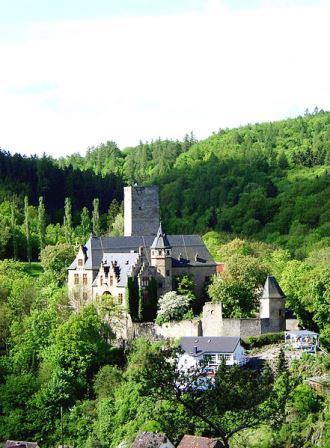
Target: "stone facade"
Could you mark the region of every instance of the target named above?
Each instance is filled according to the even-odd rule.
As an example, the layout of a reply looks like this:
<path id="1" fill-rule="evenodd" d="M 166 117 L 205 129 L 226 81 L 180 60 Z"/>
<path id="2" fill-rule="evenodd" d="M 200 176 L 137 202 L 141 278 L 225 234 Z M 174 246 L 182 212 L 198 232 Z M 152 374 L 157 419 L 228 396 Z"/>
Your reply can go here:
<path id="1" fill-rule="evenodd" d="M 124 236 L 137 236 L 156 235 L 159 226 L 160 220 L 158 186 L 129 186 L 124 188 Z"/>
<path id="2" fill-rule="evenodd" d="M 134 278 L 140 289 L 147 289 L 152 279 L 156 280 L 158 296 L 172 290 L 174 282 L 176 276 L 188 273 L 193 277 L 196 297 L 201 298 L 204 293 L 205 285 L 216 271 L 216 265 L 200 236 L 196 235 L 166 235 L 159 220 L 158 187 L 135 187 L 125 187 L 124 197 L 125 237 L 91 237 L 79 250 L 76 258 L 68 269 L 68 283 L 70 299 L 76 309 L 104 295 L 111 295 L 123 308 L 127 310 L 126 291 L 128 277 Z"/>

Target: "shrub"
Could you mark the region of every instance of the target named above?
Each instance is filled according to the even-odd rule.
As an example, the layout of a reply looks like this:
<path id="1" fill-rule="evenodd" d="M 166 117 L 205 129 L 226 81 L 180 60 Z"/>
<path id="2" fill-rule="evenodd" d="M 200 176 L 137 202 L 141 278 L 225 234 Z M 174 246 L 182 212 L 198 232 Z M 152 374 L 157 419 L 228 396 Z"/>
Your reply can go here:
<path id="1" fill-rule="evenodd" d="M 260 347 L 271 344 L 282 342 L 284 341 L 284 334 L 285 333 L 282 332 L 278 333 L 267 333 L 256 336 L 247 337 L 242 339 L 242 344 L 246 349 L 250 349 Z"/>
<path id="2" fill-rule="evenodd" d="M 160 297 L 159 302 L 156 323 L 160 324 L 171 321 L 177 321 L 182 320 L 184 316 L 190 308 L 192 298 L 187 295 L 178 295 L 176 291 L 171 291 Z"/>

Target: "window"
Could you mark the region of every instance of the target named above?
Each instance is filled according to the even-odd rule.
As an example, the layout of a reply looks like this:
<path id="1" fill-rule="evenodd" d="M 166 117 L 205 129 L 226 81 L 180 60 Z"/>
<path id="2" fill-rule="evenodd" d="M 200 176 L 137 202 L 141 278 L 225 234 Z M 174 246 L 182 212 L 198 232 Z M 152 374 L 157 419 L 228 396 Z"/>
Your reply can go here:
<path id="1" fill-rule="evenodd" d="M 149 283 L 149 277 L 142 277 L 142 287 L 147 287 Z"/>
<path id="2" fill-rule="evenodd" d="M 83 300 L 86 301 L 87 301 L 87 298 L 88 296 L 86 292 L 83 292 Z"/>
<path id="3" fill-rule="evenodd" d="M 113 276 L 110 276 L 109 278 L 110 286 L 113 286 Z"/>
<path id="4" fill-rule="evenodd" d="M 83 285 L 87 285 L 87 274 L 83 274 Z"/>
<path id="5" fill-rule="evenodd" d="M 281 310 L 280 308 L 279 312 L 279 316 L 281 316 L 282 315 Z"/>
<path id="6" fill-rule="evenodd" d="M 83 259 L 78 259 L 78 267 L 84 266 L 83 265 Z"/>
<path id="7" fill-rule="evenodd" d="M 79 274 L 74 274 L 74 284 L 77 285 L 79 284 Z"/>
<path id="8" fill-rule="evenodd" d="M 170 255 L 170 250 L 166 250 L 166 254 L 169 255 Z"/>
<path id="9" fill-rule="evenodd" d="M 162 250 L 158 250 L 158 255 L 162 255 Z"/>
<path id="10" fill-rule="evenodd" d="M 101 275 L 100 278 L 100 285 L 103 285 L 103 275 Z"/>
<path id="11" fill-rule="evenodd" d="M 208 362 L 210 365 L 218 363 L 217 362 L 217 356 L 214 354 L 209 354 L 211 355 L 207 355 Z"/>
<path id="12" fill-rule="evenodd" d="M 168 270 L 166 270 L 166 276 L 170 276 L 170 271 Z"/>
<path id="13" fill-rule="evenodd" d="M 120 293 L 118 295 L 118 303 L 121 304 L 123 303 L 123 295 L 124 294 Z"/>
<path id="14" fill-rule="evenodd" d="M 79 293 L 75 292 L 74 295 L 74 300 L 77 301 L 79 300 Z"/>

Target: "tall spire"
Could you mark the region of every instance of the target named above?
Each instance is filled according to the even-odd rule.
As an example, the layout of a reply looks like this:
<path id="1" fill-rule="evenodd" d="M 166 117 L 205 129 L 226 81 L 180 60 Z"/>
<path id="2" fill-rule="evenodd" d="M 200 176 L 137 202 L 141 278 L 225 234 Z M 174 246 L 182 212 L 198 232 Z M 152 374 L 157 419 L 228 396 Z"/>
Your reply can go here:
<path id="1" fill-rule="evenodd" d="M 152 249 L 162 249 L 169 248 L 171 247 L 168 240 L 166 235 L 163 231 L 161 221 L 158 229 L 157 234 L 151 246 Z"/>
<path id="2" fill-rule="evenodd" d="M 267 276 L 263 291 L 261 298 L 262 299 L 271 299 L 284 298 L 285 296 L 284 292 L 283 292 L 274 276 Z"/>

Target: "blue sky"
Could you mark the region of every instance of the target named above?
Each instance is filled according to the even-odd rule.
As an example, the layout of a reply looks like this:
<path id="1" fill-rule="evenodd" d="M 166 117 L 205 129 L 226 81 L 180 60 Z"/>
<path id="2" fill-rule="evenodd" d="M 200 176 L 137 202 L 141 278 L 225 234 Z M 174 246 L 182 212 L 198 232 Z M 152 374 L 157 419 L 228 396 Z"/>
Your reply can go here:
<path id="1" fill-rule="evenodd" d="M 330 64 L 328 55 L 330 2 L 321 0 L 245 0 L 133 0 L 56 0 L 0 0 L 0 147 L 23 153 L 49 153 L 55 156 L 80 151 L 109 139 L 117 141 L 121 148 L 156 138 L 180 138 L 192 129 L 198 138 L 204 138 L 221 127 L 233 127 L 251 122 L 275 120 L 303 113 L 306 107 L 330 109 L 329 72 Z"/>

